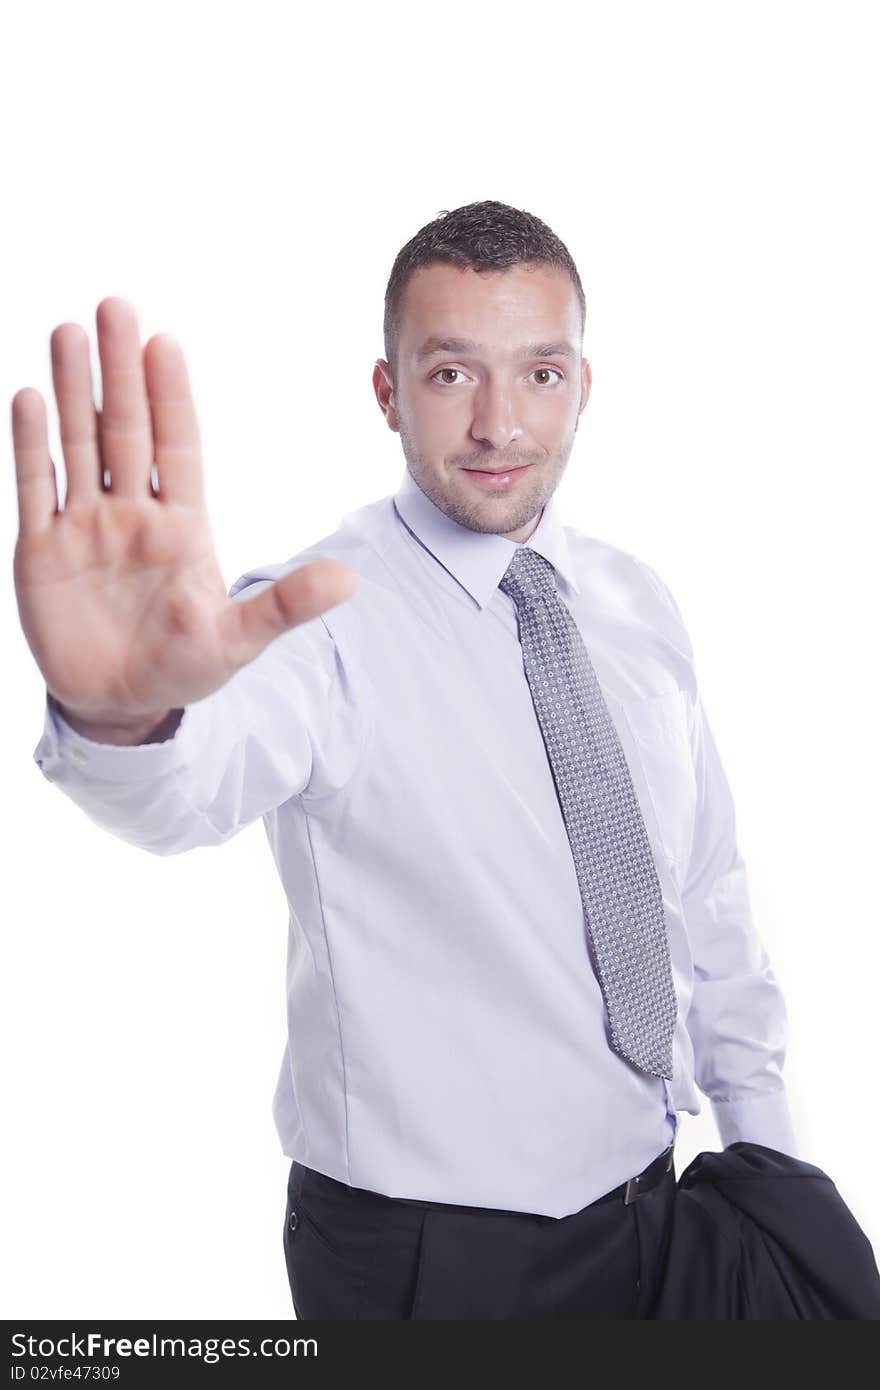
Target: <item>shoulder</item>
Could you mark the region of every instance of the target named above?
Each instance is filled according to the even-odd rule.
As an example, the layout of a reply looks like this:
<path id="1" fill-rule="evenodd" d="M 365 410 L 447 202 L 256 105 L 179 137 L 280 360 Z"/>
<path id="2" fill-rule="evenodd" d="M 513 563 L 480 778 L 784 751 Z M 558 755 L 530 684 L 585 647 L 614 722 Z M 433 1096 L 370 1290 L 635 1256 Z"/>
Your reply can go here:
<path id="1" fill-rule="evenodd" d="M 237 601 L 247 601 L 286 575 L 317 560 L 334 559 L 349 565 L 358 576 L 358 586 L 348 598 L 314 619 L 290 630 L 285 636 L 290 642 L 307 644 L 323 650 L 328 656 L 341 647 L 348 656 L 359 650 L 363 614 L 369 611 L 374 591 L 385 582 L 385 567 L 381 559 L 384 535 L 392 526 L 393 505 L 390 498 L 384 498 L 347 513 L 337 528 L 286 559 L 258 564 L 239 575 L 228 591 L 228 598 Z"/>
<path id="2" fill-rule="evenodd" d="M 684 648 L 690 650 L 690 642 L 682 612 L 670 588 L 656 568 L 639 555 L 570 525 L 565 525 L 564 530 L 582 593 L 588 597 L 592 594 L 600 594 L 604 601 L 617 603 L 629 612 L 634 612 L 670 637 L 675 637 Z"/>

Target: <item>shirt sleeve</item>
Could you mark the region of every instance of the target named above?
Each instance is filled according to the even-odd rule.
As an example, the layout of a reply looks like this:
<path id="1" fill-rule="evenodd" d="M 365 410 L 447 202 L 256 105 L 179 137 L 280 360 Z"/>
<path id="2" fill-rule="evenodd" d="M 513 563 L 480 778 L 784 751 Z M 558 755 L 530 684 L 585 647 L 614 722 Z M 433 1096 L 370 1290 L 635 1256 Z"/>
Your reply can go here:
<path id="1" fill-rule="evenodd" d="M 782 1070 L 787 1048 L 788 1019 L 782 989 L 753 922 L 746 866 L 738 848 L 735 805 L 696 677 L 690 735 L 697 790 L 694 837 L 681 900 L 694 966 L 694 988 L 686 1025 L 694 1047 L 695 1083 L 709 1099 L 723 1147 L 740 1140 L 765 1145 L 799 1158 Z M 653 570 L 648 570 L 660 594 L 676 618 L 693 668 L 693 652 L 679 607 L 666 585 Z"/>
<path id="2" fill-rule="evenodd" d="M 320 797 L 344 787 L 358 762 L 364 738 L 365 714 L 361 680 L 345 657 L 324 619 L 320 616 L 281 634 L 216 692 L 186 707 L 173 736 L 160 743 L 120 746 L 97 743 L 79 734 L 63 718 L 47 690 L 43 732 L 32 756 L 46 779 L 59 787 L 95 824 L 133 845 L 163 856 L 200 846 L 218 845 L 294 796 Z M 241 589 L 239 580 L 230 592 L 235 601 L 247 601 L 272 580 L 259 581 Z"/>

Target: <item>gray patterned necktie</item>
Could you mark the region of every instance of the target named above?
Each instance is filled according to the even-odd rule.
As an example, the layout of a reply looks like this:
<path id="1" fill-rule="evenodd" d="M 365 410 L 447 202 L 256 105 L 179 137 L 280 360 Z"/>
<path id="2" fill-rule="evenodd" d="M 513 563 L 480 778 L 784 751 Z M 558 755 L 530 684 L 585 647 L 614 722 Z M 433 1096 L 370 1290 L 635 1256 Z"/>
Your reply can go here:
<path id="1" fill-rule="evenodd" d="M 550 763 L 575 864 L 597 974 L 607 1009 L 613 1048 L 646 1073 L 673 1078 L 672 1042 L 677 1010 L 661 892 L 654 859 L 622 748 L 577 624 L 556 590 L 554 566 L 536 551 L 520 544 L 498 586 L 516 605 L 525 672 Z"/>

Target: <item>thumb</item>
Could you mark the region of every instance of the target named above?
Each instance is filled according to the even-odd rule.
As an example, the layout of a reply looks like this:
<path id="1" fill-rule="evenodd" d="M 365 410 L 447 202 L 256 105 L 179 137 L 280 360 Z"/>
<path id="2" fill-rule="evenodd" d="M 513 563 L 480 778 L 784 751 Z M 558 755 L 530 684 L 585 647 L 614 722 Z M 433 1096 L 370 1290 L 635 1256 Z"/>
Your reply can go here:
<path id="1" fill-rule="evenodd" d="M 229 601 L 221 620 L 224 642 L 239 667 L 254 659 L 269 643 L 284 632 L 319 615 L 349 597 L 358 586 L 358 575 L 349 565 L 333 560 L 327 559 L 310 562 L 276 581 L 251 599 Z"/>

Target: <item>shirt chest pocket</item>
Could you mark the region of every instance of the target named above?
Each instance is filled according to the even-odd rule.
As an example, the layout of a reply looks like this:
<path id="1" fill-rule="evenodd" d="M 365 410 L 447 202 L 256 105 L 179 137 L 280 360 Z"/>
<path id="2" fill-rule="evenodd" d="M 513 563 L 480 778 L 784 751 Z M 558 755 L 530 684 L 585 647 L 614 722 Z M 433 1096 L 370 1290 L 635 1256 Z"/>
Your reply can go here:
<path id="1" fill-rule="evenodd" d="M 687 699 L 685 692 L 679 689 L 671 692 L 625 701 L 622 706 L 635 749 L 644 784 L 654 815 L 657 832 L 666 855 L 682 873 L 689 860 L 695 823 L 697 795 L 696 779 L 690 747 Z"/>

